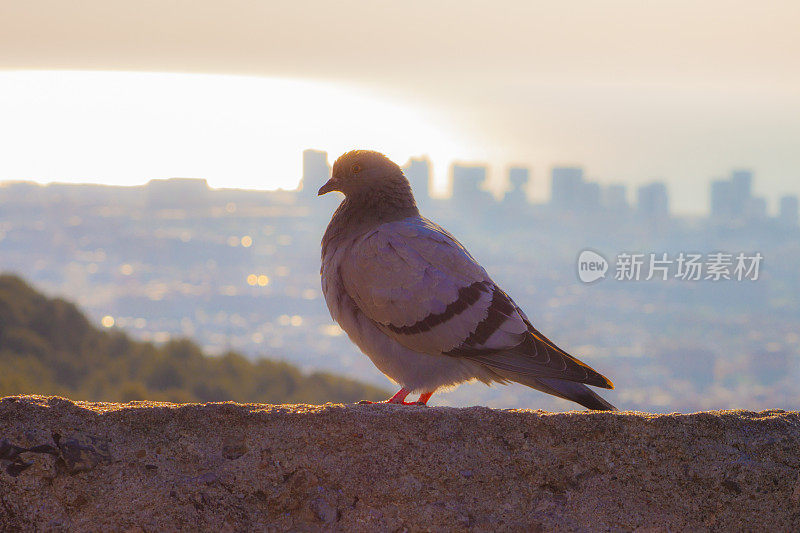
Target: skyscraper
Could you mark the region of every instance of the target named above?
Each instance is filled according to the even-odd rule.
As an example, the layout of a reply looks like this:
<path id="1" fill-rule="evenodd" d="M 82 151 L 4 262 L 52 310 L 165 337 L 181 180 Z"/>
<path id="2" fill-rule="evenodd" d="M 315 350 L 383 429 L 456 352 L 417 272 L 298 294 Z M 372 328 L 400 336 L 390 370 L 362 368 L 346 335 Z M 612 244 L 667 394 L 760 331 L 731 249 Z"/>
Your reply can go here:
<path id="1" fill-rule="evenodd" d="M 508 169 L 508 176 L 512 191 L 520 191 L 526 186 L 529 180 L 530 172 L 527 167 L 515 166 Z"/>
<path id="2" fill-rule="evenodd" d="M 736 218 L 746 218 L 748 214 L 748 210 L 752 196 L 752 187 L 753 173 L 748 170 L 734 170 L 731 174 L 730 184 L 731 190 L 730 203 L 732 216 Z"/>
<path id="3" fill-rule="evenodd" d="M 319 187 L 329 179 L 331 174 L 331 168 L 328 162 L 327 156 L 327 152 L 309 149 L 303 151 L 303 163 L 302 178 L 300 184 L 300 194 L 304 197 L 315 196 Z"/>
<path id="4" fill-rule="evenodd" d="M 524 210 L 528 203 L 527 195 L 525 188 L 529 181 L 530 172 L 527 167 L 515 166 L 509 168 L 508 173 L 509 182 L 511 189 L 505 193 L 503 200 L 503 206 L 517 213 L 520 210 Z"/>
<path id="5" fill-rule="evenodd" d="M 583 183 L 583 169 L 578 167 L 554 167 L 551 172 L 551 204 L 555 207 L 563 209 L 573 210 L 576 206 L 576 202 L 580 202 L 581 190 Z"/>
<path id="6" fill-rule="evenodd" d="M 452 201 L 461 206 L 470 206 L 476 208 L 485 208 L 484 202 L 491 202 L 491 196 L 488 192 L 481 190 L 481 185 L 486 181 L 488 170 L 486 166 L 477 164 L 474 165 L 454 163 L 451 168 L 452 180 Z"/>
<path id="7" fill-rule="evenodd" d="M 744 222 L 750 220 L 760 220 L 766 216 L 766 201 L 762 198 L 757 198 L 752 195 L 753 172 L 749 170 L 734 170 L 728 180 L 714 180 L 711 184 L 710 204 L 711 217 L 719 222 Z"/>
<path id="8" fill-rule="evenodd" d="M 666 186 L 663 182 L 655 182 L 647 185 L 640 186 L 637 191 L 637 211 L 640 216 L 646 219 L 656 221 L 662 221 L 669 218 L 669 205 L 668 194 Z"/>
<path id="9" fill-rule="evenodd" d="M 727 220 L 731 218 L 732 214 L 731 203 L 732 205 L 732 186 L 730 181 L 726 180 L 715 180 L 711 182 L 710 201 L 710 210 L 712 218 L 719 220 Z"/>

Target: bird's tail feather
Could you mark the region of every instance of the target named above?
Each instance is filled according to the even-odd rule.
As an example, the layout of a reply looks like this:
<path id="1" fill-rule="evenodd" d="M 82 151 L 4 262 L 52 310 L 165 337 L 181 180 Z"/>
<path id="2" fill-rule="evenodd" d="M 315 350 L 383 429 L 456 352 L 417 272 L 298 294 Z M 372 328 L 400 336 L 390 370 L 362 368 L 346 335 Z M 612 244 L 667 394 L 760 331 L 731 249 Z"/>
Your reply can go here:
<path id="1" fill-rule="evenodd" d="M 498 374 L 510 381 L 514 381 L 555 396 L 575 402 L 589 409 L 594 410 L 614 411 L 618 409 L 582 383 L 554 378 L 546 378 L 492 369 Z"/>

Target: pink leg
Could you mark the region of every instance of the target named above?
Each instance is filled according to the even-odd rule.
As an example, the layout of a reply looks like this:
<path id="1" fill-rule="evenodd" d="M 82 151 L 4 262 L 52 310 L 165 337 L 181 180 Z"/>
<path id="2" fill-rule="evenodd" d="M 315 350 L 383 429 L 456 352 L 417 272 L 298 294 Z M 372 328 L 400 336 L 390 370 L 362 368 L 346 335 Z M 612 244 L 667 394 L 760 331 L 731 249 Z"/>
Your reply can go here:
<path id="1" fill-rule="evenodd" d="M 386 399 L 383 403 L 401 404 L 408 405 L 404 400 L 410 393 L 410 391 L 402 387 L 396 394 L 387 400 Z"/>
<path id="2" fill-rule="evenodd" d="M 426 393 L 422 394 L 417 402 L 406 402 L 405 399 L 410 393 L 410 391 L 402 387 L 394 396 L 382 402 L 377 403 L 384 403 L 404 405 L 425 405 L 433 393 Z M 361 400 L 359 404 L 371 404 L 376 403 L 371 401 Z"/>
<path id="3" fill-rule="evenodd" d="M 421 394 L 417 403 L 423 405 L 427 405 L 428 400 L 429 400 L 433 393 L 434 392 L 427 392 L 422 394 Z"/>

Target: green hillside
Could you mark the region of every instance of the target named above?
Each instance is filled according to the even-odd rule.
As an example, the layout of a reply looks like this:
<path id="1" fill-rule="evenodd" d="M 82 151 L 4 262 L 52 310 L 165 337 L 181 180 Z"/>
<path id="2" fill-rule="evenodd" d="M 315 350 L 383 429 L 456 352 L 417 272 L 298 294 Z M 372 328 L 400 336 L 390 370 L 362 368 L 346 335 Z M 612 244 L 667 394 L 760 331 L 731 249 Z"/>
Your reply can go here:
<path id="1" fill-rule="evenodd" d="M 305 374 L 290 364 L 266 360 L 252 362 L 235 352 L 216 357 L 205 355 L 197 345 L 188 340 L 173 341 L 161 346 L 133 340 L 122 331 L 102 331 L 93 326 L 74 305 L 61 299 L 50 299 L 37 292 L 16 276 L 0 274 L 0 396 L 22 393 L 65 396 L 72 399 L 106 401 L 154 400 L 180 402 L 234 401 L 241 402 L 292 403 L 353 402 L 362 399 L 379 400 L 388 396 L 385 390 L 326 373 Z"/>

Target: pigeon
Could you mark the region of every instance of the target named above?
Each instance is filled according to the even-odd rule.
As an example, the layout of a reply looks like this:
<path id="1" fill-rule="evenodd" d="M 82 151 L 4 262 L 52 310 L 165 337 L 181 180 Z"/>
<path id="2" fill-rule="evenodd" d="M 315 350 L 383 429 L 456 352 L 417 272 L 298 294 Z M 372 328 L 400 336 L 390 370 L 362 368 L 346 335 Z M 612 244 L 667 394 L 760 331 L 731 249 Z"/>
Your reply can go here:
<path id="1" fill-rule="evenodd" d="M 321 285 L 330 314 L 352 341 L 382 372 L 402 389 L 385 403 L 425 406 L 434 392 L 476 379 L 486 384 L 516 382 L 595 410 L 617 409 L 585 385 L 614 389 L 613 382 L 560 348 L 538 331 L 511 297 L 493 282 L 485 270 L 453 235 L 419 213 L 411 188 L 401 168 L 384 155 L 376 151 L 356 150 L 343 154 L 334 163 L 330 179 L 318 190 L 318 196 L 337 190 L 345 195 L 326 228 L 321 245 Z M 419 393 L 418 402 L 405 402 L 408 395 Z"/>

